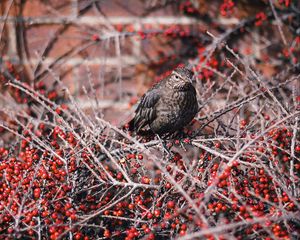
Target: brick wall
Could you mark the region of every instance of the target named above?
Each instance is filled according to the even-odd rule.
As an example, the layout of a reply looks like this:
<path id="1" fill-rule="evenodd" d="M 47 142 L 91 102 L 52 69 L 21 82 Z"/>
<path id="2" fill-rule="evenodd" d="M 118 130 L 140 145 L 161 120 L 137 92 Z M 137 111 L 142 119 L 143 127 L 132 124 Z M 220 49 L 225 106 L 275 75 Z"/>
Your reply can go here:
<path id="1" fill-rule="evenodd" d="M 77 97 L 84 107 L 88 107 L 92 104 L 87 99 L 83 89 L 84 86 L 89 93 L 91 82 L 96 90 L 96 94 L 105 108 L 117 105 L 118 109 L 128 109 L 128 103 L 132 97 L 143 94 L 155 79 L 162 69 L 149 68 L 149 65 L 160 66 L 161 58 L 170 58 L 171 63 L 182 43 L 175 39 L 171 42 L 162 34 L 144 38 L 141 32 L 152 32 L 157 33 L 162 32 L 172 26 L 196 32 L 205 28 L 193 19 L 182 14 L 178 9 L 179 1 L 106 0 L 102 1 L 78 0 L 26 0 L 22 5 L 15 1 L 6 0 L 1 2 L 1 25 L 4 29 L 1 41 L 1 54 L 5 61 L 9 61 L 25 70 L 26 74 L 25 81 L 43 81 L 50 85 L 54 83 L 55 77 L 49 73 L 48 68 L 68 87 L 73 95 Z"/>
<path id="2" fill-rule="evenodd" d="M 82 104 L 86 107 L 90 107 L 90 102 L 86 100 L 86 96 L 83 92 L 83 86 L 89 91 L 91 81 L 94 86 L 98 96 L 105 107 L 119 103 L 118 108 L 126 108 L 131 96 L 141 95 L 152 82 L 157 73 L 149 70 L 145 64 L 158 62 L 161 55 L 172 56 L 175 52 L 162 36 L 143 39 L 137 32 L 144 31 L 159 31 L 175 24 L 179 26 L 194 26 L 196 21 L 179 13 L 177 4 L 168 4 L 166 0 L 159 2 L 131 0 L 127 1 L 119 0 L 94 1 L 98 4 L 88 0 L 53 0 L 49 1 L 35 0 L 27 0 L 23 6 L 13 1 L 3 1 L 1 5 L 1 23 L 4 29 L 1 50 L 5 60 L 10 61 L 26 70 L 27 81 L 43 81 L 50 86 L 54 81 L 54 76 L 46 72 L 48 68 L 52 69 L 54 74 L 60 77 L 63 82 L 78 99 L 83 99 Z M 174 41 L 173 46 L 179 45 Z M 159 6 L 165 4 L 164 8 Z"/>

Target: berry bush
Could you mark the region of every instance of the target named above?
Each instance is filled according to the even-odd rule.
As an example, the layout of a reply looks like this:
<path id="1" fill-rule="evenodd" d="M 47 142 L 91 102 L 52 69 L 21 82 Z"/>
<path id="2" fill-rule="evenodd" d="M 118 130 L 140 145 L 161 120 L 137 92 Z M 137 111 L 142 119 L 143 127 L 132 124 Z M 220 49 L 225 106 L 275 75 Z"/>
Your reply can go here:
<path id="1" fill-rule="evenodd" d="M 24 9 L 28 1 L 12 1 L 3 2 L 0 35 L 1 66 L 0 87 L 0 239 L 183 239 L 265 239 L 298 239 L 300 235 L 300 58 L 300 3 L 296 0 L 274 0 L 236 1 L 232 0 L 128 1 L 133 4 L 140 2 L 139 18 L 144 19 L 160 11 L 172 11 L 186 19 L 192 20 L 189 24 L 171 24 L 144 23 L 137 30 L 133 24 L 114 24 L 102 10 L 111 1 L 72 1 L 79 9 L 76 18 L 64 19 L 59 16 L 73 4 L 66 0 L 61 4 L 38 1 L 40 8 L 45 7 L 49 16 L 57 16 L 55 33 L 49 35 L 42 51 L 34 52 L 38 59 L 34 66 L 26 63 L 35 57 L 29 48 L 29 42 L 39 41 L 37 36 L 29 34 L 33 27 L 39 28 L 40 18 L 27 19 Z M 196 76 L 195 86 L 201 108 L 198 115 L 182 133 L 173 139 L 162 140 L 156 136 L 148 137 L 137 135 L 127 130 L 126 112 L 133 109 L 141 93 L 132 91 L 138 82 L 146 88 L 165 77 L 177 65 L 191 63 Z M 107 63 L 97 66 L 103 74 L 95 75 L 89 66 L 85 67 L 84 82 L 78 91 L 74 91 L 68 79 L 67 62 L 76 55 L 89 60 L 94 58 L 93 52 L 100 48 L 107 59 L 113 48 L 120 62 L 107 75 L 104 69 Z M 136 58 L 137 64 L 122 64 L 120 60 L 127 50 L 122 41 L 135 44 L 133 48 L 148 46 Z M 105 24 L 84 29 L 79 23 L 90 9 L 105 20 Z M 56 44 L 62 39 L 71 39 L 73 44 L 67 45 L 48 63 L 51 53 L 59 48 Z M 125 102 L 121 121 L 113 109 Z M 106 106 L 104 101 L 112 94 L 112 105 Z M 11 56 L 13 48 L 20 61 L 15 61 Z M 12 15 L 22 20 L 13 24 Z M 92 103 L 87 107 L 82 106 L 82 101 Z M 64 33 L 73 28 L 76 33 Z M 123 6 L 122 1 L 113 1 Z M 83 61 L 76 68 L 82 67 Z"/>

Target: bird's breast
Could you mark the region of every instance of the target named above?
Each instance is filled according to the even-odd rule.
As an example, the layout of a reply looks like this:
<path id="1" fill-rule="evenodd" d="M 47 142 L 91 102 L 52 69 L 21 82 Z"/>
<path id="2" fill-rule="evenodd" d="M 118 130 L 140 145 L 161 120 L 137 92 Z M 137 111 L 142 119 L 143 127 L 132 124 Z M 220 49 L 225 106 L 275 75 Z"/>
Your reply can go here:
<path id="1" fill-rule="evenodd" d="M 155 132 L 160 134 L 170 132 L 174 132 L 181 129 L 189 123 L 193 119 L 197 112 L 198 106 L 196 97 L 196 93 L 194 89 L 191 89 L 187 91 L 174 91 L 174 89 L 166 89 L 161 96 L 161 97 L 156 106 L 155 113 L 155 120 L 150 124 L 150 128 Z"/>
<path id="2" fill-rule="evenodd" d="M 195 111 L 195 105 L 197 105 L 197 103 L 196 96 L 194 91 L 174 91 L 167 94 L 166 93 L 162 100 L 159 109 L 163 114 L 173 115 L 176 119 L 179 115 L 183 115 L 186 113 Z"/>

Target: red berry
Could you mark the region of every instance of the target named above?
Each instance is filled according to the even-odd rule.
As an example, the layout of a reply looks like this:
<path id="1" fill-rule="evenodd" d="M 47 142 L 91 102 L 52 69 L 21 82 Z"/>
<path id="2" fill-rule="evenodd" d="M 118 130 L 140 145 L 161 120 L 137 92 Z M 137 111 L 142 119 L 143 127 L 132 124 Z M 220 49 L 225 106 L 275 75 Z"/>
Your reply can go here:
<path id="1" fill-rule="evenodd" d="M 167 203 L 167 207 L 171 209 L 175 207 L 175 202 L 173 201 L 168 201 Z"/>

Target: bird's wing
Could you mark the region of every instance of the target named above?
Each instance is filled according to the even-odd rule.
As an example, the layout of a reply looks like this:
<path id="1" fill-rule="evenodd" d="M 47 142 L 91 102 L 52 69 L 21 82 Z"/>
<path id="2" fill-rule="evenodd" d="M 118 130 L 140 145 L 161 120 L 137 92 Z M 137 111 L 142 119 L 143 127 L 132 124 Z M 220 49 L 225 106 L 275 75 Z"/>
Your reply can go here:
<path id="1" fill-rule="evenodd" d="M 134 128 L 137 131 L 149 124 L 155 119 L 156 115 L 156 109 L 155 107 L 157 103 L 160 98 L 160 93 L 159 89 L 154 88 L 144 94 L 136 110 L 136 114 L 133 120 Z"/>

